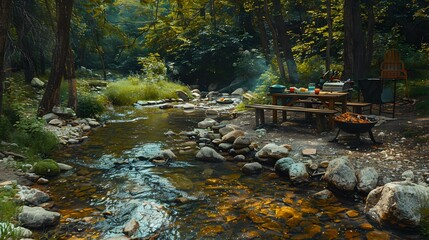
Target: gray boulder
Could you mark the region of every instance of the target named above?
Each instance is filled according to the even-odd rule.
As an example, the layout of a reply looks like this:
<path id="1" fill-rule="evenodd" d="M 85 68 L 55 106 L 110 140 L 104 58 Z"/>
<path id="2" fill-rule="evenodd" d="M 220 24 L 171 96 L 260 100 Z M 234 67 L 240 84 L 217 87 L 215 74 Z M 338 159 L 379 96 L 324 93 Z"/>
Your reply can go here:
<path id="1" fill-rule="evenodd" d="M 229 124 L 219 129 L 219 133 L 223 136 L 235 130 L 240 130 L 240 127 L 232 124 Z"/>
<path id="2" fill-rule="evenodd" d="M 277 173 L 288 176 L 289 174 L 289 169 L 291 165 L 295 163 L 295 162 L 292 158 L 288 157 L 284 158 L 282 158 L 276 161 L 274 167 Z"/>
<path id="3" fill-rule="evenodd" d="M 218 122 L 216 120 L 209 118 L 207 118 L 202 121 L 198 123 L 198 128 L 206 129 L 207 128 L 211 127 L 215 125 L 218 125 Z"/>
<path id="4" fill-rule="evenodd" d="M 362 192 L 369 193 L 369 192 L 377 187 L 378 179 L 379 176 L 377 171 L 372 167 L 365 167 L 367 168 L 360 169 L 356 171 L 357 183 L 357 189 Z"/>
<path id="5" fill-rule="evenodd" d="M 323 178 L 328 184 L 340 190 L 349 191 L 353 191 L 357 183 L 357 178 L 356 178 L 354 169 L 351 163 L 349 162 L 347 157 L 340 157 L 330 161 L 330 162 L 325 174 Z"/>
<path id="6" fill-rule="evenodd" d="M 421 220 L 421 209 L 425 207 L 427 208 L 429 203 L 429 188 L 424 186 L 406 181 L 402 182 L 392 182 L 371 191 L 367 197 L 365 208 L 364 210 L 367 216 L 380 224 L 385 224 L 402 227 L 415 227 L 419 225 Z"/>
<path id="7" fill-rule="evenodd" d="M 68 117 L 75 117 L 76 115 L 76 114 L 73 110 L 73 109 L 65 107 L 54 106 L 52 110 L 53 113 L 59 116 Z"/>
<path id="8" fill-rule="evenodd" d="M 230 143 L 221 143 L 218 145 L 219 149 L 220 149 L 224 151 L 227 151 L 232 148 L 233 145 Z"/>
<path id="9" fill-rule="evenodd" d="M 320 200 L 326 200 L 334 197 L 334 195 L 330 190 L 324 189 L 326 190 L 323 190 L 314 194 L 313 193 L 313 198 Z"/>
<path id="10" fill-rule="evenodd" d="M 233 130 L 222 137 L 222 142 L 233 143 L 234 143 L 235 140 L 240 137 L 245 135 L 245 132 L 241 130 Z"/>
<path id="11" fill-rule="evenodd" d="M 59 127 L 63 125 L 65 123 L 61 120 L 59 119 L 53 119 L 49 121 L 48 124 L 53 126 L 57 126 Z"/>
<path id="12" fill-rule="evenodd" d="M 189 101 L 190 97 L 189 96 L 186 92 L 179 90 L 177 90 L 176 93 L 179 98 L 185 101 Z"/>
<path id="13" fill-rule="evenodd" d="M 29 203 L 36 206 L 43 203 L 50 201 L 50 196 L 46 193 L 34 188 L 32 188 L 25 186 L 19 186 L 18 195 L 20 200 L 24 202 Z"/>
<path id="14" fill-rule="evenodd" d="M 289 177 L 291 181 L 299 183 L 306 182 L 308 181 L 309 175 L 306 169 L 306 167 L 304 163 L 295 163 L 291 165 L 289 169 Z"/>
<path id="15" fill-rule="evenodd" d="M 239 149 L 247 147 L 252 143 L 252 141 L 251 137 L 243 136 L 241 136 L 237 138 L 233 143 L 233 148 L 235 149 Z"/>
<path id="16" fill-rule="evenodd" d="M 59 213 L 55 212 L 48 211 L 40 207 L 32 207 L 24 206 L 21 213 L 18 215 L 18 219 L 20 222 L 22 226 L 30 228 L 41 228 L 50 226 L 54 226 L 58 224 L 61 216 Z"/>
<path id="17" fill-rule="evenodd" d="M 230 94 L 233 95 L 243 95 L 245 92 L 243 88 L 239 88 L 235 90 Z"/>
<path id="18" fill-rule="evenodd" d="M 202 147 L 198 153 L 197 152 L 196 158 L 197 160 L 211 162 L 221 162 L 225 161 L 225 158 L 213 149 L 209 147 Z"/>
<path id="19" fill-rule="evenodd" d="M 45 114 L 42 118 L 47 122 L 49 122 L 54 119 L 58 119 L 59 118 L 56 114 L 52 113 L 47 113 L 49 114 Z"/>
<path id="20" fill-rule="evenodd" d="M 268 143 L 270 144 L 265 145 L 261 150 L 256 153 L 256 158 L 259 160 L 264 162 L 270 159 L 274 159 L 277 160 L 281 158 L 288 157 L 289 153 L 289 151 L 287 147 L 277 145 L 273 143 Z"/>
<path id="21" fill-rule="evenodd" d="M 249 175 L 257 174 L 262 172 L 262 165 L 260 163 L 256 162 L 251 162 L 253 163 L 246 163 L 241 169 L 244 174 Z"/>

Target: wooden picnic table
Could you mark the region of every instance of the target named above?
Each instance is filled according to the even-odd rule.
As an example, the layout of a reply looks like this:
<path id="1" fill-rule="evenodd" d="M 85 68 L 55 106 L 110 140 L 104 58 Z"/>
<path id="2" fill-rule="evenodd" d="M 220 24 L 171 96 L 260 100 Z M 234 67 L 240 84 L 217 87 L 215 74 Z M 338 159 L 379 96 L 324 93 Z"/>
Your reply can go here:
<path id="1" fill-rule="evenodd" d="M 340 102 L 341 104 L 342 113 L 347 112 L 347 98 L 348 92 L 325 92 L 321 91 L 319 94 L 309 93 L 287 93 L 289 92 L 281 93 L 277 93 L 269 94 L 272 98 L 272 105 L 278 105 L 278 100 L 281 99 L 282 105 L 287 106 L 291 106 L 295 104 L 298 100 L 305 99 L 313 98 L 325 104 L 330 110 L 334 110 L 336 102 Z M 277 120 L 277 111 L 273 109 L 273 121 L 276 122 Z M 335 124 L 332 116 L 329 120 L 330 127 L 334 128 Z M 286 121 L 286 113 L 287 112 L 283 111 L 283 120 Z"/>

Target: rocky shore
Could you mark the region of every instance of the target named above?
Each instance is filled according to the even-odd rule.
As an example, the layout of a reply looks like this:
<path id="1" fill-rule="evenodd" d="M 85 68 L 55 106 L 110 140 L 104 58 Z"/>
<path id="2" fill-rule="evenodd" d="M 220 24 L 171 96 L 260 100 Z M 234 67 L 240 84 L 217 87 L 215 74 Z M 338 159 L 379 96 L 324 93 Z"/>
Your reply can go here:
<path id="1" fill-rule="evenodd" d="M 227 162 L 236 164 L 241 167 L 242 174 L 257 176 L 265 171 L 272 172 L 299 185 L 314 181 L 325 181 L 328 189 L 314 195 L 314 199 L 329 199 L 339 193 L 345 194 L 356 193 L 367 196 L 364 213 L 367 217 L 381 225 L 392 225 L 400 227 L 415 227 L 419 225 L 421 218 L 419 210 L 426 205 L 429 198 L 429 158 L 429 150 L 426 143 L 429 139 L 428 134 L 419 135 L 420 142 L 403 136 L 399 127 L 409 126 L 428 133 L 428 120 L 405 114 L 394 121 L 382 117 L 374 130 L 375 136 L 384 143 L 380 145 L 371 145 L 365 136 L 359 146 L 352 146 L 345 137 L 338 143 L 329 143 L 335 133 L 326 133 L 317 134 L 314 128 L 306 123 L 288 123 L 278 126 L 269 125 L 255 130 L 253 111 L 235 112 L 234 107 L 244 98 L 250 97 L 241 89 L 230 95 L 215 93 L 204 94 L 197 90 L 192 91 L 192 97 L 180 93 L 181 101 L 174 103 L 170 100 L 148 102 L 138 101 L 134 107 L 157 107 L 164 109 L 175 107 L 189 111 L 197 109 L 205 111 L 207 118 L 197 124 L 193 131 L 176 133 L 169 131 L 164 134 L 168 136 L 181 135 L 189 138 L 189 144 L 179 151 L 167 149 L 148 159 L 142 158 L 159 164 L 165 164 L 176 159 L 176 154 L 196 148 L 195 160 L 223 164 Z M 57 213 L 49 211 L 51 203 L 49 195 L 36 189 L 25 186 L 32 184 L 49 184 L 49 179 L 34 173 L 34 166 L 27 166 L 28 172 L 19 172 L 11 173 L 11 168 L 6 168 L 23 157 L 13 153 L 1 152 L 0 171 L 0 187 L 11 188 L 17 185 L 19 200 L 26 205 L 18 217 L 21 226 L 10 226 L 10 229 L 19 229 L 25 238 L 31 238 L 31 230 L 57 225 L 61 216 Z M 92 129 L 105 125 L 93 119 L 76 119 L 69 116 L 63 110 L 43 116 L 47 123 L 47 129 L 56 134 L 63 145 L 77 144 L 85 140 Z M 124 226 L 124 237 L 132 237 L 139 222 L 130 222 Z M 69 171 L 73 167 L 63 164 L 57 164 L 60 171 Z M 289 119 L 294 120 L 293 114 Z M 225 99 L 230 101 L 224 104 Z"/>

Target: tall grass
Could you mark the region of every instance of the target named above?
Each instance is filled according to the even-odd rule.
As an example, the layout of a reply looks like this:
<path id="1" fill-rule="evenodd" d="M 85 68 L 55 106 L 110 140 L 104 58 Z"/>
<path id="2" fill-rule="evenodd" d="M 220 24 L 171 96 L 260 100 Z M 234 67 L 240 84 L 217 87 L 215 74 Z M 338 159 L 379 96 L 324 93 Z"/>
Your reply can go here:
<path id="1" fill-rule="evenodd" d="M 169 81 L 165 80 L 151 81 L 146 81 L 136 76 L 131 76 L 127 78 L 110 84 L 105 91 L 105 94 L 109 100 L 111 102 L 115 105 L 131 105 L 139 100 L 157 100 L 164 99 L 177 98 L 176 90 L 181 90 L 186 92 L 191 96 L 189 88 L 183 85 Z"/>

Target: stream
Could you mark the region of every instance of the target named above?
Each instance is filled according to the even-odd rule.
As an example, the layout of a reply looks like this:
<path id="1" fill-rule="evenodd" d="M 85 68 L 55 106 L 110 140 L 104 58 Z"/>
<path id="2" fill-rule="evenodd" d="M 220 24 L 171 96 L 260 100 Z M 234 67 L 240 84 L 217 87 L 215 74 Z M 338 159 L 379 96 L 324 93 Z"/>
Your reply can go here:
<path id="1" fill-rule="evenodd" d="M 232 162 L 212 163 L 200 162 L 193 160 L 198 147 L 183 135 L 167 136 L 163 133 L 171 130 L 177 133 L 184 131 L 192 131 L 205 116 L 202 111 L 186 112 L 177 109 L 161 110 L 150 108 L 137 109 L 133 108 L 122 108 L 108 116 L 110 123 L 105 127 L 96 129 L 83 144 L 63 148 L 54 154 L 56 161 L 72 165 L 76 168 L 51 181 L 44 189 L 51 195 L 55 204 L 54 210 L 60 212 L 62 216 L 60 228 L 53 230 L 59 239 L 107 239 L 124 235 L 122 231 L 124 225 L 132 219 L 136 220 L 139 224 L 137 231 L 132 235 L 133 239 L 389 239 L 418 239 L 418 237 L 389 229 L 381 230 L 368 222 L 363 214 L 364 203 L 358 198 L 342 198 L 326 201 L 312 199 L 311 195 L 324 189 L 324 183 L 316 181 L 303 185 L 294 185 L 271 171 L 265 170 L 262 174 L 254 176 L 246 176 L 242 174 L 238 165 Z M 177 156 L 179 160 L 160 165 L 144 160 L 164 149 L 171 149 Z"/>

